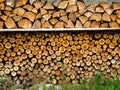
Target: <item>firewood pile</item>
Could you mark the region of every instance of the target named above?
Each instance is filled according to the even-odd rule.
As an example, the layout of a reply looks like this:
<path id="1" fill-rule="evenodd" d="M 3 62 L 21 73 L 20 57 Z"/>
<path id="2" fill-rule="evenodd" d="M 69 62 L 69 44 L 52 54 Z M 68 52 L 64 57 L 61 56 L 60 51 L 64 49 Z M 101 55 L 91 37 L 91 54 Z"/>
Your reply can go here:
<path id="1" fill-rule="evenodd" d="M 38 0 L 11 0 L 11 3 L 10 0 L 0 0 L 0 28 L 23 28 L 96 28 L 100 27 L 101 28 L 114 28 L 119 27 L 120 23 L 120 4 L 115 2 L 111 4 L 111 5 L 106 2 L 102 2 L 97 5 L 92 4 L 88 6 L 82 1 L 70 0 L 58 0 L 55 2 L 42 2 Z"/>
<path id="2" fill-rule="evenodd" d="M 5 73 L 9 78 L 10 80 L 14 81 L 18 84 L 23 84 L 28 85 L 32 82 L 28 80 L 34 78 L 34 76 L 36 76 L 40 78 L 40 76 L 44 78 L 43 81 L 46 80 L 46 82 L 50 83 L 51 79 L 52 80 L 54 84 L 61 84 L 62 82 L 62 76 L 65 75 L 65 80 L 68 82 L 76 83 L 80 83 L 83 78 L 93 76 L 96 72 L 100 72 L 106 77 L 113 78 L 119 76 L 120 76 L 120 32 L 118 31 L 105 31 L 103 32 L 55 32 L 57 33 L 49 32 L 37 32 L 31 33 L 27 32 L 23 33 L 0 33 L 0 76 L 3 76 Z"/>

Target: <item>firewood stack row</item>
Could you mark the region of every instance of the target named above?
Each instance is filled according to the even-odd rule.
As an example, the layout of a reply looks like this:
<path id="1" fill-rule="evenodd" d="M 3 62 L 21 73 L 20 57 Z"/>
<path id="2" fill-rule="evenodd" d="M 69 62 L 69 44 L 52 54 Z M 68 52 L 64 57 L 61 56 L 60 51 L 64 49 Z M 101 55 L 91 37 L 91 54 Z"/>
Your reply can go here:
<path id="1" fill-rule="evenodd" d="M 119 76 L 120 76 L 120 32 L 118 31 L 108 31 L 104 32 L 58 32 L 54 33 L 50 32 L 44 33 L 46 32 L 27 33 L 29 32 L 23 33 L 0 33 L 0 76 L 3 76 L 5 73 L 9 78 L 9 79 L 14 81 L 18 84 L 23 84 L 28 85 L 32 82 L 28 80 L 32 80 L 35 76 L 40 78 L 41 77 L 45 78 L 46 82 L 50 83 L 51 79 L 55 84 L 61 84 L 64 76 L 64 79 L 68 82 L 76 83 L 80 83 L 83 78 L 92 76 L 97 72 L 102 74 L 106 77 L 113 78 Z"/>
<path id="2" fill-rule="evenodd" d="M 81 0 L 82 1 L 72 0 L 57 0 L 57 1 L 52 3 L 50 2 L 44 2 L 44 3 L 38 0 L 11 0 L 12 2 L 9 0 L 0 0 L 0 28 L 83 28 L 81 27 L 88 28 L 96 28 L 100 27 L 101 28 L 115 28 L 119 27 L 120 23 L 120 4 L 115 2 L 111 4 L 111 5 L 106 2 L 102 2 L 97 5 L 92 4 L 88 6 L 86 6 L 84 2 Z"/>

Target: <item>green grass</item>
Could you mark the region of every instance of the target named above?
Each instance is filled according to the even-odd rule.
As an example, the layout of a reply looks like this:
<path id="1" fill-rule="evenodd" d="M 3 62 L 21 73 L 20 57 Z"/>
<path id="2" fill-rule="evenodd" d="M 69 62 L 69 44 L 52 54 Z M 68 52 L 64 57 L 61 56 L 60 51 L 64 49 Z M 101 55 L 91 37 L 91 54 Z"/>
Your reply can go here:
<path id="1" fill-rule="evenodd" d="M 74 85 L 70 83 L 66 82 L 63 80 L 63 84 L 60 89 L 56 89 L 54 84 L 52 84 L 52 86 L 48 88 L 47 89 L 46 84 L 43 84 L 43 90 L 120 90 L 120 79 L 119 78 L 109 79 L 111 78 L 106 79 L 108 78 L 103 78 L 103 76 L 99 75 L 95 75 L 95 76 L 90 79 L 91 78 L 87 78 L 83 80 L 81 84 L 74 84 Z M 21 89 L 24 90 L 39 90 L 39 84 L 35 84 L 37 85 L 34 85 L 31 87 L 27 89 Z M 14 85 L 13 87 L 9 87 L 8 89 L 5 90 L 15 90 L 15 89 Z M 1 78 L 0 83 L 3 83 L 4 81 L 4 79 L 2 79 Z"/>
<path id="2" fill-rule="evenodd" d="M 117 78 L 113 80 L 114 79 L 108 79 L 110 78 L 106 79 L 105 79 L 100 75 L 96 75 L 95 77 L 89 80 L 88 79 L 84 79 L 82 83 L 80 84 L 76 84 L 74 85 L 69 83 L 68 85 L 68 83 L 63 85 L 62 87 L 63 88 L 58 90 L 119 90 L 120 90 L 120 79 Z M 49 90 L 49 89 L 44 86 L 44 89 L 42 90 Z M 54 89 L 51 88 L 50 90 L 57 90 L 57 89 L 54 88 Z"/>

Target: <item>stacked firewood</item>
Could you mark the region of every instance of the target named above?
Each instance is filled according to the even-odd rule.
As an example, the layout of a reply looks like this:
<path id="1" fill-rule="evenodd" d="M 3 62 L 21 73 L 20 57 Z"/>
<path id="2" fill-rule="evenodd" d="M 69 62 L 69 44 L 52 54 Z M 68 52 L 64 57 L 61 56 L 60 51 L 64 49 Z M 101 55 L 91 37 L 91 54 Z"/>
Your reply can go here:
<path id="1" fill-rule="evenodd" d="M 0 28 L 83 28 L 99 28 L 97 27 L 104 28 L 114 28 L 119 27 L 120 23 L 120 4 L 115 2 L 111 4 L 111 5 L 106 2 L 102 2 L 97 5 L 92 4 L 88 6 L 81 0 L 82 1 L 72 0 L 56 0 L 56 2 L 42 2 L 39 0 L 0 0 Z"/>
<path id="2" fill-rule="evenodd" d="M 68 82 L 76 83 L 80 83 L 81 79 L 92 76 L 97 72 L 102 74 L 106 77 L 113 78 L 119 76 L 120 76 L 120 32 L 118 31 L 107 31 L 103 32 L 55 32 L 57 33 L 50 32 L 44 33 L 46 32 L 24 33 L 0 33 L 0 76 L 4 76 L 5 73 L 9 78 L 9 79 L 14 81 L 18 84 L 25 84 L 29 85 L 30 81 L 28 80 L 34 78 L 34 76 L 41 78 L 43 77 L 42 81 L 47 80 L 45 81 L 50 83 L 51 79 L 56 85 L 56 83 L 61 84 L 64 76 L 64 79 Z"/>

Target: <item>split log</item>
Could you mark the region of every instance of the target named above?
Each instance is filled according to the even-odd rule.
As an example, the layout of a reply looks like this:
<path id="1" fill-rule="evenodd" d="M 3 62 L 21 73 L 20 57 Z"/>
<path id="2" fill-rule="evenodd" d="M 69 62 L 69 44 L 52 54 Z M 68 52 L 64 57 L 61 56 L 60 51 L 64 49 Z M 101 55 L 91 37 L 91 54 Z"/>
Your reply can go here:
<path id="1" fill-rule="evenodd" d="M 106 13 L 105 12 L 102 16 L 102 20 L 105 21 L 110 22 L 111 21 L 110 16 Z"/>
<path id="2" fill-rule="evenodd" d="M 4 10 L 5 8 L 5 4 L 4 3 L 0 3 L 0 10 Z"/>
<path id="3" fill-rule="evenodd" d="M 27 19 L 23 19 L 19 21 L 18 22 L 18 26 L 21 28 L 31 28 L 32 27 L 32 23 Z"/>
<path id="4" fill-rule="evenodd" d="M 92 14 L 92 16 L 90 17 L 90 21 L 91 20 L 101 21 L 101 14 L 97 13 L 96 13 Z"/>
<path id="5" fill-rule="evenodd" d="M 19 7 L 24 5 L 29 1 L 27 0 L 19 0 L 21 1 L 17 1 L 15 7 Z"/>
<path id="6" fill-rule="evenodd" d="M 43 3 L 38 1 L 34 1 L 36 2 L 33 2 L 33 5 L 38 9 L 40 9 L 43 5 Z"/>
<path id="7" fill-rule="evenodd" d="M 68 22 L 68 18 L 65 14 L 65 16 L 61 16 L 60 19 L 61 20 L 67 23 Z"/>
<path id="8" fill-rule="evenodd" d="M 99 6 L 95 8 L 95 12 L 99 13 L 103 13 L 104 11 L 105 10 L 101 7 Z"/>
<path id="9" fill-rule="evenodd" d="M 54 8 L 51 2 L 47 2 L 44 6 L 43 8 L 48 9 L 54 9 Z"/>
<path id="10" fill-rule="evenodd" d="M 60 21 L 56 23 L 54 27 L 57 28 L 64 28 L 64 22 Z"/>
<path id="11" fill-rule="evenodd" d="M 0 21 L 0 29 L 2 29 L 4 24 L 4 22 L 2 21 Z"/>
<path id="12" fill-rule="evenodd" d="M 42 28 L 52 28 L 53 27 L 47 20 L 42 26 Z"/>
<path id="13" fill-rule="evenodd" d="M 67 24 L 64 26 L 67 28 L 74 28 L 74 25 L 72 21 L 70 20 L 68 20 Z"/>
<path id="14" fill-rule="evenodd" d="M 16 25 L 13 19 L 12 18 L 8 18 L 5 22 L 6 27 L 9 28 L 16 28 Z M 10 23 L 9 24 L 9 22 L 10 22 Z"/>
<path id="15" fill-rule="evenodd" d="M 78 19 L 76 22 L 75 28 L 82 28 L 82 25 L 80 21 Z"/>
<path id="16" fill-rule="evenodd" d="M 82 24 L 83 24 L 89 19 L 85 16 L 80 16 L 79 18 Z"/>
<path id="17" fill-rule="evenodd" d="M 36 20 L 33 25 L 32 28 L 41 28 L 41 24 L 39 20 Z"/>
<path id="18" fill-rule="evenodd" d="M 82 12 L 85 10 L 85 6 L 86 7 L 84 2 L 78 1 L 77 4 L 79 11 Z"/>
<path id="19" fill-rule="evenodd" d="M 50 19 L 50 23 L 53 25 L 54 25 L 59 21 L 56 19 Z"/>
<path id="20" fill-rule="evenodd" d="M 22 16 L 25 12 L 26 11 L 22 8 L 15 8 L 13 11 L 13 13 L 17 14 L 18 16 Z"/>
<path id="21" fill-rule="evenodd" d="M 63 9 L 65 9 L 67 7 L 68 3 L 68 1 L 61 1 L 58 6 L 58 8 Z"/>
<path id="22" fill-rule="evenodd" d="M 96 21 L 93 21 L 90 26 L 92 28 L 98 28 L 100 26 L 100 22 Z"/>
<path id="23" fill-rule="evenodd" d="M 27 4 L 23 6 L 24 9 L 28 10 L 28 11 L 32 11 L 33 7 L 32 5 Z M 37 5 L 36 5 L 37 6 Z M 36 8 L 37 8 L 37 7 Z"/>
<path id="24" fill-rule="evenodd" d="M 119 27 L 118 23 L 116 22 L 110 22 L 109 25 L 112 29 L 113 28 Z"/>
<path id="25" fill-rule="evenodd" d="M 28 19 L 33 22 L 35 20 L 35 16 L 37 16 L 32 12 L 25 12 L 22 17 L 24 17 Z"/>

